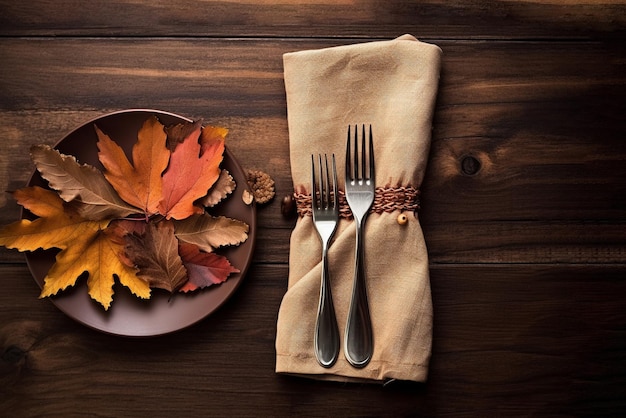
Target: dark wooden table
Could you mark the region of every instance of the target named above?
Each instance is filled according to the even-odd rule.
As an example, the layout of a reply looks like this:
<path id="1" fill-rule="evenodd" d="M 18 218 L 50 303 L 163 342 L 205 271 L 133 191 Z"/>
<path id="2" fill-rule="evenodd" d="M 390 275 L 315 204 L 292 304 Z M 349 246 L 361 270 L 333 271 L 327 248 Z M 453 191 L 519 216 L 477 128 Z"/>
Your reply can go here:
<path id="1" fill-rule="evenodd" d="M 477 1 L 457 3 L 445 1 L 193 1 L 189 0 L 23 1 L 0 0 L 0 189 L 11 190 L 23 187 L 33 169 L 27 153 L 30 143 L 55 143 L 73 128 L 94 117 L 126 108 L 157 108 L 230 128 L 228 145 L 244 167 L 265 170 L 276 180 L 277 199 L 258 210 L 258 237 L 252 265 L 242 286 L 224 306 L 196 325 L 170 335 L 144 339 L 121 338 L 96 332 L 63 315 L 49 300 L 41 300 L 22 253 L 0 250 L 0 415 L 9 417 L 130 416 L 597 416 L 626 413 L 626 5 L 619 1 Z M 392 38 L 407 32 L 440 46 L 444 53 L 431 153 L 423 189 L 421 218 L 429 251 L 434 308 L 434 346 L 428 383 L 385 386 L 326 383 L 274 374 L 274 344 L 278 307 L 287 285 L 289 236 L 295 221 L 281 216 L 280 199 L 291 192 L 282 54 L 286 52 Z M 0 197 L 0 224 L 18 219 L 19 206 L 6 194 Z"/>

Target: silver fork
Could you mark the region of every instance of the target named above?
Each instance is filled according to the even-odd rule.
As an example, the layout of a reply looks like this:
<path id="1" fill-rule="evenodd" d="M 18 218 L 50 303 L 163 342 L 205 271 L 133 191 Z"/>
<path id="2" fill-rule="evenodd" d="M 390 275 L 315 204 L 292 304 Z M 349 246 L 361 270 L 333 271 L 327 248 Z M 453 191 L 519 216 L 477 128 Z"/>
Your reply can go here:
<path id="1" fill-rule="evenodd" d="M 312 198 L 312 212 L 314 224 L 322 242 L 322 269 L 319 304 L 314 337 L 315 354 L 320 365 L 327 368 L 331 367 L 337 359 L 340 346 L 340 339 L 332 297 L 329 274 L 328 261 L 328 250 L 330 241 L 336 229 L 339 216 L 339 211 L 337 187 L 337 176 L 334 153 L 332 159 L 332 186 L 327 157 L 325 154 L 323 164 L 321 155 L 318 156 L 319 162 L 319 185 L 316 178 L 315 158 L 311 156 Z"/>
<path id="2" fill-rule="evenodd" d="M 363 124 L 362 131 L 360 153 L 358 143 L 358 129 L 355 125 L 354 136 L 354 147 L 351 159 L 351 132 L 349 126 L 347 138 L 345 186 L 346 198 L 352 212 L 356 225 L 356 237 L 355 270 L 352 294 L 344 341 L 344 352 L 347 359 L 354 367 L 361 368 L 367 365 L 371 358 L 373 351 L 373 335 L 367 295 L 363 239 L 365 220 L 369 209 L 374 201 L 375 187 L 375 171 L 371 124 L 369 128 L 369 152 L 366 152 L 365 143 L 366 130 Z M 368 160 L 365 155 L 369 154 Z"/>

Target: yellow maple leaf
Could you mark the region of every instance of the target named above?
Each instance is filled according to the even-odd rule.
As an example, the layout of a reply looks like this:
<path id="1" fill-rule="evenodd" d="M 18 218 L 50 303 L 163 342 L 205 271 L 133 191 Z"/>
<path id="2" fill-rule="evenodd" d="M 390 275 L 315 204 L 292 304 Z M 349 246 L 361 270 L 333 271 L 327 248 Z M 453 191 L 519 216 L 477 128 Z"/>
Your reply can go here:
<path id="1" fill-rule="evenodd" d="M 0 245 L 24 251 L 57 248 L 61 250 L 56 257 L 56 261 L 44 279 L 44 284 L 40 297 L 51 296 L 75 284 L 77 278 L 85 272 L 89 274 L 87 282 L 90 296 L 101 304 L 105 309 L 109 309 L 112 299 L 115 276 L 138 297 L 149 298 L 150 292 L 148 284 L 136 276 L 134 269 L 122 263 L 117 255 L 122 250 L 122 246 L 110 238 L 105 231 L 109 221 L 92 221 L 82 218 L 74 211 L 64 205 L 60 197 L 54 192 L 38 187 L 29 187 L 15 191 L 14 196 L 20 204 L 40 218 L 31 221 L 23 219 L 0 229 Z"/>

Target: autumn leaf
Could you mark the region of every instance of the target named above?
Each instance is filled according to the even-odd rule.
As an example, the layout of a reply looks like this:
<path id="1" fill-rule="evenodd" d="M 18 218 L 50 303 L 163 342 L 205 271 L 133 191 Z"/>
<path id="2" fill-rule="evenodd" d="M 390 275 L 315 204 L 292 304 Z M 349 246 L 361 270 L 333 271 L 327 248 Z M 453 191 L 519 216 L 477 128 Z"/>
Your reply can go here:
<path id="1" fill-rule="evenodd" d="M 67 246 L 62 241 L 69 235 L 73 235 L 73 230 L 83 222 L 90 226 L 96 231 L 100 229 L 101 223 L 93 221 L 86 221 L 75 213 L 65 213 L 64 202 L 55 192 L 35 186 L 17 190 L 13 195 L 17 202 L 40 218 L 33 221 L 24 219 L 5 226 L 0 231 L 0 245 L 24 251 L 34 251 L 39 249 L 63 248 Z M 105 221 L 101 225 L 106 226 Z"/>
<path id="2" fill-rule="evenodd" d="M 15 192 L 14 196 L 18 202 L 39 218 L 32 221 L 24 219 L 0 229 L 0 245 L 24 251 L 57 248 L 61 250 L 56 256 L 56 261 L 44 279 L 44 284 L 40 297 L 51 296 L 75 284 L 79 276 L 86 272 L 89 274 L 87 281 L 90 296 L 101 304 L 105 309 L 109 309 L 112 299 L 115 275 L 124 283 L 133 283 L 134 269 L 122 264 L 116 254 L 122 247 L 109 239 L 104 231 L 109 221 L 94 221 L 86 220 L 64 205 L 62 199 L 54 192 L 38 187 L 29 187 Z M 145 291 L 134 289 L 135 294 L 145 294 Z"/>
<path id="3" fill-rule="evenodd" d="M 65 250 L 60 252 L 56 257 L 56 262 L 50 270 L 44 281 L 44 285 L 40 297 L 50 296 L 65 288 L 66 280 L 79 277 L 86 270 L 89 274 L 87 281 L 88 293 L 92 298 L 100 303 L 106 310 L 110 307 L 113 297 L 113 287 L 116 276 L 120 283 L 130 289 L 132 293 L 141 298 L 149 299 L 151 291 L 147 283 L 136 276 L 134 269 L 123 264 L 117 256 L 118 252 L 122 251 L 123 247 L 110 240 L 105 230 L 99 230 L 88 240 L 83 237 L 83 243 L 75 242 Z M 76 228 L 76 235 L 81 234 L 84 228 Z"/>
<path id="4" fill-rule="evenodd" d="M 149 216 L 156 213 L 162 196 L 162 175 L 168 164 L 170 153 L 166 146 L 166 135 L 163 125 L 153 116 L 145 122 L 138 133 L 138 139 L 133 147 L 132 154 L 133 165 L 127 158 L 122 148 L 112 140 L 96 126 L 96 130 L 98 137 L 99 158 L 105 169 L 104 175 L 119 194 L 126 202 L 141 209 Z"/>
<path id="5" fill-rule="evenodd" d="M 139 236 L 144 234 L 147 226 L 147 222 L 139 222 L 128 220 L 121 220 L 117 219 L 112 221 L 108 226 L 107 231 L 110 235 L 110 238 L 124 247 L 126 246 L 126 241 L 125 237 L 130 234 L 135 234 Z M 125 250 L 118 253 L 118 257 L 122 263 L 129 267 L 135 267 L 135 262 L 128 257 Z"/>
<path id="6" fill-rule="evenodd" d="M 216 153 L 219 152 L 220 156 L 223 152 L 223 147 L 225 138 L 228 133 L 228 129 L 221 127 L 206 125 L 202 130 L 200 141 L 202 149 L 203 154 L 207 152 L 212 148 L 216 148 Z"/>
<path id="7" fill-rule="evenodd" d="M 151 117 L 139 129 L 130 160 L 119 145 L 96 126 L 98 156 L 104 171 L 87 164 L 80 164 L 74 156 L 65 155 L 44 144 L 31 147 L 31 157 L 41 175 L 53 190 L 29 186 L 12 193 L 18 202 L 38 219 L 25 219 L 0 228 L 0 245 L 24 251 L 58 248 L 55 262 L 44 279 L 40 297 L 52 296 L 76 284 L 77 280 L 85 277 L 89 295 L 107 310 L 111 306 L 116 279 L 138 297 L 150 298 L 152 287 L 165 289 L 170 292 L 195 290 L 224 282 L 232 273 L 240 271 L 232 266 L 227 258 L 212 251 L 219 247 L 239 244 L 247 240 L 249 227 L 245 222 L 224 217 L 214 217 L 205 212 L 205 208 L 215 206 L 235 190 L 236 183 L 228 171 L 220 168 L 225 148 L 226 129 L 212 126 L 202 127 L 202 121 L 186 122 L 168 127 L 163 126 L 156 117 Z"/>
<path id="8" fill-rule="evenodd" d="M 47 145 L 36 145 L 31 148 L 31 157 L 42 177 L 48 181 L 50 187 L 58 191 L 61 198 L 67 202 L 76 200 L 81 204 L 77 206 L 82 216 L 87 219 L 96 220 L 127 216 L 134 213 L 140 213 L 137 209 L 124 202 L 98 169 L 86 164 L 82 165 L 72 156 L 65 155 Z"/>
<path id="9" fill-rule="evenodd" d="M 126 244 L 125 251 L 127 256 L 139 270 L 137 275 L 145 280 L 151 286 L 173 292 L 179 289 L 187 279 L 187 273 L 178 252 L 178 241 L 174 235 L 174 227 L 171 221 L 151 222 L 146 225 L 146 229 L 144 235 L 130 234 L 125 236 Z"/>
<path id="10" fill-rule="evenodd" d="M 181 143 L 198 129 L 202 128 L 202 120 L 198 120 L 193 122 L 184 122 L 177 124 L 165 127 L 165 131 L 167 135 L 167 146 L 170 151 L 174 151 L 179 144 Z"/>
<path id="11" fill-rule="evenodd" d="M 35 186 L 19 189 L 12 193 L 18 204 L 29 211 L 36 216 L 44 218 L 51 217 L 64 211 L 64 205 L 63 200 L 59 199 L 58 195 L 45 188 Z"/>
<path id="12" fill-rule="evenodd" d="M 176 236 L 180 241 L 196 245 L 206 252 L 211 252 L 218 247 L 230 245 L 237 245 L 245 241 L 248 237 L 249 226 L 244 222 L 226 217 L 222 216 L 216 217 L 206 214 L 192 216 L 184 220 L 175 222 L 175 232 Z"/>
<path id="13" fill-rule="evenodd" d="M 216 205 L 234 191 L 236 187 L 236 184 L 233 178 L 227 170 L 222 169 L 217 180 L 213 185 L 206 196 L 199 201 L 204 207 L 212 207 Z"/>
<path id="14" fill-rule="evenodd" d="M 130 234 L 143 235 L 145 232 L 148 224 L 145 220 L 141 219 L 136 219 L 132 220 L 126 219 L 116 219 L 111 222 L 108 228 L 115 238 L 115 239 L 123 243 L 125 235 Z"/>
<path id="15" fill-rule="evenodd" d="M 159 205 L 159 213 L 163 215 L 168 219 L 175 219 L 179 220 L 187 218 L 192 215 L 202 213 L 202 209 L 194 205 L 195 201 L 207 195 L 208 191 L 218 178 L 220 173 L 219 166 L 223 158 L 224 144 L 224 139 L 211 130 L 204 134 L 205 129 L 201 129 L 199 125 L 175 148 L 171 155 L 169 166 L 163 176 L 163 198 Z"/>
<path id="16" fill-rule="evenodd" d="M 132 233 L 144 233 L 147 223 L 138 220 L 134 221 L 124 220 L 114 220 L 109 225 L 105 231 L 110 241 L 116 245 L 115 249 L 117 257 L 121 263 L 135 271 L 135 266 L 133 262 L 126 257 L 125 246 L 126 246 L 125 235 Z M 151 295 L 151 291 L 149 283 L 135 274 L 131 275 L 126 275 L 118 278 L 121 284 L 128 288 L 132 293 L 141 298 L 149 299 Z"/>
<path id="17" fill-rule="evenodd" d="M 183 263 L 188 273 L 188 281 L 179 291 L 186 292 L 192 291 L 210 286 L 214 284 L 220 284 L 227 280 L 230 274 L 240 272 L 240 270 L 232 266 L 226 257 L 213 253 L 202 252 L 198 246 L 186 243 L 181 243 L 179 247 L 179 253 L 183 261 Z"/>

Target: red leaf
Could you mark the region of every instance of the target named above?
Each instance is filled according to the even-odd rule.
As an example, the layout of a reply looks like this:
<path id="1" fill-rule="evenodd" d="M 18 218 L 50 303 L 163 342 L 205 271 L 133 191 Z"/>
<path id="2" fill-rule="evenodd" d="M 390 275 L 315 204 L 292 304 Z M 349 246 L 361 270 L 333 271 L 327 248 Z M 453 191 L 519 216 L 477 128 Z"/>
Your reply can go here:
<path id="1" fill-rule="evenodd" d="M 199 125 L 180 143 L 176 147 L 170 158 L 170 164 L 163 176 L 162 200 L 159 204 L 159 212 L 168 219 L 184 219 L 194 214 L 202 213 L 203 209 L 194 205 L 195 201 L 206 196 L 208 191 L 218 178 L 221 170 L 219 166 L 223 158 L 224 144 L 224 138 L 213 136 L 206 140 L 202 139 L 202 145 L 199 141 L 201 129 Z"/>
<path id="2" fill-rule="evenodd" d="M 226 281 L 230 274 L 239 272 L 241 271 L 231 265 L 226 257 L 221 256 L 214 253 L 207 253 L 200 250 L 196 245 L 185 243 L 181 243 L 179 247 L 179 253 L 187 270 L 188 276 L 188 282 L 179 290 L 185 292 L 192 291 L 201 288 L 203 288 Z"/>

